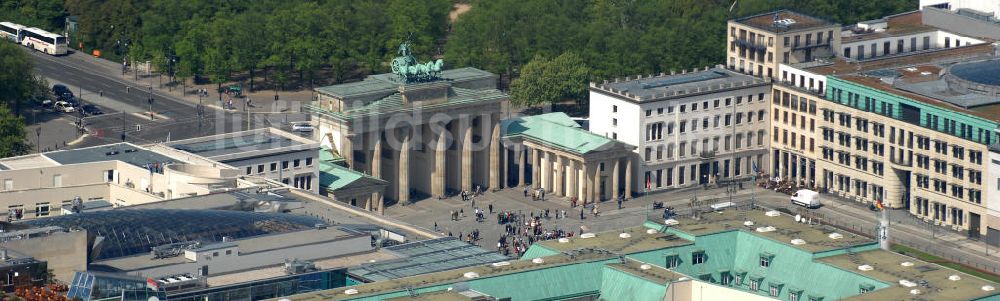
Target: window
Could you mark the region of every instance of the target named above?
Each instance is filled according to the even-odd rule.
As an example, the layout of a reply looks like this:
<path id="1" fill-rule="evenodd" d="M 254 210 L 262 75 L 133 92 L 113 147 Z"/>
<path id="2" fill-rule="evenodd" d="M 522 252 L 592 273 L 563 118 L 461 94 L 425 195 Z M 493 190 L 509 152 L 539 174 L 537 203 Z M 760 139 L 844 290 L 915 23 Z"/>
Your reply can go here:
<path id="1" fill-rule="evenodd" d="M 48 216 L 50 213 L 50 207 L 49 202 L 39 202 L 41 203 L 36 203 L 36 216 L 40 217 L 44 216 Z"/>
<path id="2" fill-rule="evenodd" d="M 57 175 L 53 175 L 53 187 L 62 187 L 62 175 L 60 174 L 55 174 Z"/>
<path id="3" fill-rule="evenodd" d="M 788 300 L 791 301 L 799 301 L 799 299 L 801 292 L 799 291 L 790 291 L 788 296 Z"/>
<path id="4" fill-rule="evenodd" d="M 668 269 L 673 269 L 679 266 L 680 262 L 680 258 L 678 255 L 674 254 L 670 254 L 666 256 L 666 266 L 664 266 Z"/>
<path id="5" fill-rule="evenodd" d="M 695 265 L 705 263 L 706 259 L 705 252 L 701 251 L 699 252 L 692 253 L 692 264 Z"/>
<path id="6" fill-rule="evenodd" d="M 769 286 L 769 295 L 773 297 L 777 297 L 778 296 L 781 288 L 773 284 Z"/>
<path id="7" fill-rule="evenodd" d="M 287 161 L 282 161 L 282 169 L 288 169 L 289 167 L 289 162 Z"/>
<path id="8" fill-rule="evenodd" d="M 219 253 L 217 252 L 213 252 L 213 256 L 212 254 L 213 257 L 218 257 L 219 255 Z"/>
<path id="9" fill-rule="evenodd" d="M 257 164 L 257 173 L 263 173 L 264 171 L 264 166 L 263 164 L 259 164 L 258 166 Z"/>
<path id="10" fill-rule="evenodd" d="M 232 254 L 232 250 L 226 250 L 225 253 L 226 255 L 230 255 Z"/>
<path id="11" fill-rule="evenodd" d="M 612 120 L 612 124 L 613 126 L 617 126 L 618 125 L 617 118 L 613 118 Z"/>
<path id="12" fill-rule="evenodd" d="M 646 112 L 645 116 L 647 116 L 647 117 L 652 115 L 652 110 L 646 110 Z"/>
<path id="13" fill-rule="evenodd" d="M 293 167 L 300 167 L 300 161 L 302 160 L 298 159 L 294 159 L 293 162 Z"/>
<path id="14" fill-rule="evenodd" d="M 253 167 L 252 166 L 248 166 L 247 168 L 246 166 L 246 174 L 249 175 L 253 172 L 252 171 Z"/>
<path id="15" fill-rule="evenodd" d="M 657 113 L 658 115 L 662 115 L 663 113 L 663 109 L 662 107 L 657 109 Z"/>
<path id="16" fill-rule="evenodd" d="M 770 261 L 771 260 L 770 256 L 766 255 L 761 255 L 760 258 L 760 263 L 759 261 L 760 267 L 766 268 L 769 267 Z"/>
<path id="17" fill-rule="evenodd" d="M 751 291 L 755 291 L 759 290 L 759 280 L 757 279 L 750 279 L 749 283 L 750 289 Z"/>
<path id="18" fill-rule="evenodd" d="M 613 113 L 617 113 L 618 111 L 617 105 L 613 105 Z"/>

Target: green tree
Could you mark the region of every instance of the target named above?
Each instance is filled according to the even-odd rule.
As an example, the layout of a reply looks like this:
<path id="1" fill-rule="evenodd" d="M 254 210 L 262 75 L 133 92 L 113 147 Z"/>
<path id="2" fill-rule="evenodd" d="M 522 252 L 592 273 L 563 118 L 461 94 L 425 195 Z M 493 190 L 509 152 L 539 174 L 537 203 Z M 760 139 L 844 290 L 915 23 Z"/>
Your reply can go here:
<path id="1" fill-rule="evenodd" d="M 566 99 L 581 101 L 585 99 L 587 83 L 589 79 L 590 69 L 579 55 L 568 51 L 551 60 L 537 56 L 524 66 L 519 77 L 511 83 L 511 102 L 516 105 L 527 106 L 556 102 Z"/>
<path id="2" fill-rule="evenodd" d="M 31 145 L 26 142 L 26 138 L 25 125 L 23 117 L 13 114 L 6 105 L 0 105 L 0 157 L 7 157 L 28 154 L 31 150 Z"/>
<path id="3" fill-rule="evenodd" d="M 39 95 L 47 88 L 42 85 L 40 78 L 36 78 L 33 73 L 34 63 L 28 54 L 19 47 L 12 43 L 0 42 L 0 84 L 0 103 L 8 107 L 14 109 L 15 114 L 20 114 L 22 106 Z"/>

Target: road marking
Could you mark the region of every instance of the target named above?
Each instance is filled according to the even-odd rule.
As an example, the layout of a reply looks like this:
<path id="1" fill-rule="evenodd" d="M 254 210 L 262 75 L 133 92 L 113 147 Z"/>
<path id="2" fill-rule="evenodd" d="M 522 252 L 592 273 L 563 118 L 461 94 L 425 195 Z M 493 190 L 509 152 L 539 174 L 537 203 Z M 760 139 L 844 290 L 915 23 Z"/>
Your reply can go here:
<path id="1" fill-rule="evenodd" d="M 89 134 L 85 133 L 84 134 L 74 140 L 67 143 L 65 144 L 68 145 L 75 145 L 83 141 L 85 138 L 89 137 Z"/>

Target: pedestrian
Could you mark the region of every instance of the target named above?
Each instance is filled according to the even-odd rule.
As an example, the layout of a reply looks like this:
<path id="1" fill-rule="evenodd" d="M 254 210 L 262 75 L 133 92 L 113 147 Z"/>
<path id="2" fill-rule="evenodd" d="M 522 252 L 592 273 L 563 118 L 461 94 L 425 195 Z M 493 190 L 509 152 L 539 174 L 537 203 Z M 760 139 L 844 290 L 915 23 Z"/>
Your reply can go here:
<path id="1" fill-rule="evenodd" d="M 492 213 L 494 212 L 492 203 L 491 202 L 488 206 L 489 212 L 490 214 L 494 214 Z"/>
<path id="2" fill-rule="evenodd" d="M 618 197 L 617 200 L 617 205 L 619 210 L 622 209 L 622 201 L 623 203 L 622 197 Z"/>
<path id="3" fill-rule="evenodd" d="M 433 226 L 435 231 L 438 231 L 438 225 L 436 221 L 434 222 L 434 226 Z"/>
<path id="4" fill-rule="evenodd" d="M 464 217 L 464 209 L 460 209 L 459 213 L 460 217 Z"/>
<path id="5" fill-rule="evenodd" d="M 584 212 L 584 208 L 581 208 L 580 213 L 580 218 L 581 220 L 585 219 Z"/>
<path id="6" fill-rule="evenodd" d="M 528 186 L 524 186 L 523 191 L 524 197 L 528 197 Z"/>

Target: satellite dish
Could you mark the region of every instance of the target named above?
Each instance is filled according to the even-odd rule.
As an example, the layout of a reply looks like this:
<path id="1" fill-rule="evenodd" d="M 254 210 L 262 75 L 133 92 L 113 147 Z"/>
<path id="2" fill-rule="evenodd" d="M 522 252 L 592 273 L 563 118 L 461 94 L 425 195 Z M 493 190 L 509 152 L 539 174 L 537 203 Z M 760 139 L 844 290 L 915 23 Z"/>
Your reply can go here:
<path id="1" fill-rule="evenodd" d="M 800 222 L 802 218 L 801 219 L 801 215 L 797 214 L 794 218 L 796 222 Z"/>
<path id="2" fill-rule="evenodd" d="M 152 296 L 148 298 L 148 301 L 159 301 L 159 298 L 156 296 Z"/>

